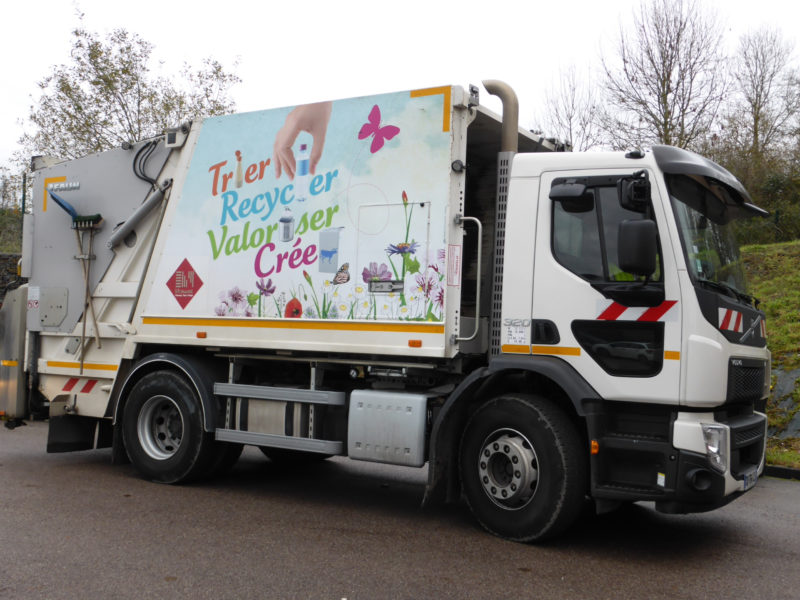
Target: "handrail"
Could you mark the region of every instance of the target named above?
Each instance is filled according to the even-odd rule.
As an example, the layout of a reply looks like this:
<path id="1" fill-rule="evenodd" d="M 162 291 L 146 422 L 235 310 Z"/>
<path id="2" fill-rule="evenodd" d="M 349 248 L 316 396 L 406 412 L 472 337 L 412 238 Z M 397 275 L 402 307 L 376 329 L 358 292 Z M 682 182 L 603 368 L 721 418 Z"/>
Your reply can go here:
<path id="1" fill-rule="evenodd" d="M 459 215 L 455 216 L 455 223 L 460 225 L 466 221 L 472 222 L 476 224 L 478 232 L 477 257 L 477 271 L 478 275 L 476 279 L 476 293 L 475 316 L 475 329 L 471 336 L 467 337 L 454 336 L 454 342 L 459 342 L 470 341 L 476 338 L 479 332 L 480 318 L 481 268 L 482 254 L 482 224 L 478 218 L 467 216 Z"/>

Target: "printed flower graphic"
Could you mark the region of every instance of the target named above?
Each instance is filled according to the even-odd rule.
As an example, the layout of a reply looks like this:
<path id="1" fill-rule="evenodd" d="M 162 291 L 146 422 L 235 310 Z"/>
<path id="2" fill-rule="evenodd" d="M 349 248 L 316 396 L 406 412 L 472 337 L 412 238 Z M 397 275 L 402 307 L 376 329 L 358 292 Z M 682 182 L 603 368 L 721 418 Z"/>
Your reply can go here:
<path id="1" fill-rule="evenodd" d="M 436 295 L 435 300 L 435 304 L 439 307 L 440 311 L 443 307 L 444 303 L 444 289 L 440 287 L 437 294 Z"/>
<path id="2" fill-rule="evenodd" d="M 287 303 L 284 316 L 287 318 L 300 318 L 303 313 L 302 305 L 299 299 L 293 298 Z"/>
<path id="3" fill-rule="evenodd" d="M 247 302 L 245 293 L 236 285 L 227 292 L 227 296 L 225 300 L 228 305 L 234 308 L 234 310 L 238 309 L 242 309 L 246 306 Z"/>
<path id="4" fill-rule="evenodd" d="M 247 294 L 241 290 L 238 285 L 226 291 L 219 293 L 220 303 L 214 310 L 217 316 L 231 316 L 233 317 L 248 316 L 248 312 L 249 304 Z"/>
<path id="5" fill-rule="evenodd" d="M 266 281 L 262 278 L 256 282 L 256 286 L 261 296 L 268 297 L 272 295 L 277 290 L 271 279 L 267 279 Z"/>
<path id="6" fill-rule="evenodd" d="M 364 268 L 362 272 L 362 278 L 365 284 L 371 281 L 388 281 L 392 279 L 392 274 L 388 267 L 385 263 L 378 264 L 377 262 L 370 262 L 368 268 Z"/>
<path id="7" fill-rule="evenodd" d="M 430 299 L 431 294 L 436 286 L 436 280 L 432 277 L 426 274 L 418 274 L 415 279 L 419 289 L 424 295 L 426 299 Z"/>
<path id="8" fill-rule="evenodd" d="M 417 242 L 401 242 L 397 244 L 391 244 L 385 249 L 386 253 L 390 256 L 395 255 L 399 255 L 414 254 L 419 245 Z"/>

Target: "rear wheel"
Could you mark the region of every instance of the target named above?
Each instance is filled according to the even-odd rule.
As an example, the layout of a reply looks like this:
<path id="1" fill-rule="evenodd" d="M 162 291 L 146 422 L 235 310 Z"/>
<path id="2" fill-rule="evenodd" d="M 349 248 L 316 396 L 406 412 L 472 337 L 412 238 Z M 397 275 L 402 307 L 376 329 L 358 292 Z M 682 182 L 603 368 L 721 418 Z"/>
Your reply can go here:
<path id="1" fill-rule="evenodd" d="M 214 435 L 204 432 L 200 401 L 193 386 L 183 378 L 171 371 L 164 370 L 146 374 L 131 390 L 124 410 L 122 427 L 124 443 L 129 457 L 135 468 L 146 478 L 163 483 L 178 483 L 197 478 L 206 472 L 214 455 Z"/>
<path id="2" fill-rule="evenodd" d="M 470 509 L 482 525 L 491 532 L 508 539 L 525 542 L 542 540 L 556 536 L 572 524 L 580 514 L 586 490 L 587 462 L 576 428 L 562 411 L 544 398 L 524 395 L 505 395 L 487 402 L 471 418 L 463 435 L 460 452 L 460 470 L 464 492 Z"/>

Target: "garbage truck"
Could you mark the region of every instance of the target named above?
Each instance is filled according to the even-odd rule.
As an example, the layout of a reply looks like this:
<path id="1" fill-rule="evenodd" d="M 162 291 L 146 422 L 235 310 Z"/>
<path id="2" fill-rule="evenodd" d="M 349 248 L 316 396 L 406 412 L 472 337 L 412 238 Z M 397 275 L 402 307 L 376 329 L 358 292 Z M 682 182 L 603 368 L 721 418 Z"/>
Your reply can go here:
<path id="1" fill-rule="evenodd" d="M 684 513 L 714 510 L 753 488 L 764 467 L 770 362 L 763 311 L 748 293 L 732 228 L 735 220 L 765 216 L 732 173 L 695 153 L 665 145 L 619 152 L 578 153 L 519 126 L 517 97 L 507 84 L 494 80 L 482 84 L 502 101 L 502 117 L 481 105 L 479 87 L 444 86 L 207 118 L 168 129 L 157 136 L 76 160 L 34 157 L 33 209 L 25 219 L 21 272 L 27 283 L 9 294 L 2 308 L 3 347 L 1 412 L 9 427 L 33 414 L 48 417 L 48 453 L 109 447 L 113 462 L 129 462 L 145 478 L 170 485 L 211 477 L 234 465 L 245 445 L 257 446 L 270 459 L 302 466 L 331 456 L 428 469 L 424 503 L 466 501 L 479 524 L 499 537 L 528 542 L 552 538 L 570 527 L 591 500 L 599 513 L 629 502 L 648 501 L 661 513 Z"/>

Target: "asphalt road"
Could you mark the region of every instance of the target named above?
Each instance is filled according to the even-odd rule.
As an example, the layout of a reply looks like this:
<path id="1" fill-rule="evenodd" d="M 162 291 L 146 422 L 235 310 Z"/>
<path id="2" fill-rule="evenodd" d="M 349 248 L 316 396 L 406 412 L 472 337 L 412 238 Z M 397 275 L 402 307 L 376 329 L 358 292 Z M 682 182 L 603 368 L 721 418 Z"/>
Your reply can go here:
<path id="1" fill-rule="evenodd" d="M 687 516 L 665 516 L 639 504 L 603 517 L 586 517 L 567 536 L 546 545 L 530 546 L 503 541 L 482 531 L 463 506 L 420 509 L 426 471 L 406 468 L 387 468 L 335 458 L 300 473 L 278 468 L 250 447 L 230 474 L 214 482 L 187 486 L 164 486 L 140 480 L 130 466 L 111 466 L 109 450 L 53 455 L 45 454 L 46 424 L 37 422 L 13 431 L 0 429 L 0 599 L 121 598 L 408 599 L 625 599 L 754 598 L 758 600 L 800 598 L 800 482 L 765 478 L 746 496 L 716 512 Z"/>

